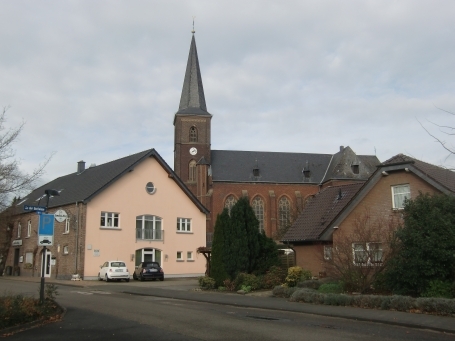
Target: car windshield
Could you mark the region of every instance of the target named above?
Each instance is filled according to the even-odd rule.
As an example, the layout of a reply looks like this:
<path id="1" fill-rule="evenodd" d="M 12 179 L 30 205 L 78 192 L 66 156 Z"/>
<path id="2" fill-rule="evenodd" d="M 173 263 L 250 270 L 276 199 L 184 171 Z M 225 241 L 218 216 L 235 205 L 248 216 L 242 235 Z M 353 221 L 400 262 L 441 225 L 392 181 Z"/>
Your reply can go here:
<path id="1" fill-rule="evenodd" d="M 157 263 L 145 263 L 144 262 L 143 267 L 152 268 L 159 268 L 159 264 Z"/>
<path id="2" fill-rule="evenodd" d="M 111 262 L 111 267 L 125 267 L 125 263 L 123 262 Z"/>

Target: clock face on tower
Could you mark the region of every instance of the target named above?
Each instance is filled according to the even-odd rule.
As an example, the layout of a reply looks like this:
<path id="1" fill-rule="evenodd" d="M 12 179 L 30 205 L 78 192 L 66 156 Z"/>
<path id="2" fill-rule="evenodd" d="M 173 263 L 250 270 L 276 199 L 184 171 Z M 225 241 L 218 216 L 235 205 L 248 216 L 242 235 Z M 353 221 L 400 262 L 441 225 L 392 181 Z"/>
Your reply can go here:
<path id="1" fill-rule="evenodd" d="M 197 154 L 197 149 L 195 147 L 191 147 L 189 151 L 192 156 L 193 154 L 193 156 Z"/>

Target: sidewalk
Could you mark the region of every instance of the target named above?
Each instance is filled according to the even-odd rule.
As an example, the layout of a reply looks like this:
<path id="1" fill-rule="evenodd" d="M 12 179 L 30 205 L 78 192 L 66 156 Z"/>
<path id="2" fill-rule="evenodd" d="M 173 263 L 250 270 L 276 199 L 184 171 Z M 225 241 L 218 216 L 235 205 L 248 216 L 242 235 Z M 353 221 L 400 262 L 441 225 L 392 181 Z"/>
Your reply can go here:
<path id="1" fill-rule="evenodd" d="M 234 306 L 295 312 L 334 317 L 362 321 L 375 322 L 412 328 L 426 329 L 455 334 L 455 321 L 454 317 L 449 317 L 391 311 L 334 306 L 316 305 L 302 303 L 290 302 L 285 299 L 268 296 L 269 292 L 265 294 L 257 293 L 242 295 L 231 293 L 220 293 L 194 290 L 198 288 L 196 279 L 169 278 L 162 282 L 153 282 L 153 293 L 148 286 L 140 286 L 141 282 L 126 283 L 119 288 L 119 292 L 135 295 L 162 297 L 184 300 Z M 46 279 L 46 283 L 80 287 L 89 287 L 103 285 L 105 282 L 91 281 L 78 281 Z M 0 277 L 7 280 L 39 282 L 41 278 L 11 277 Z"/>

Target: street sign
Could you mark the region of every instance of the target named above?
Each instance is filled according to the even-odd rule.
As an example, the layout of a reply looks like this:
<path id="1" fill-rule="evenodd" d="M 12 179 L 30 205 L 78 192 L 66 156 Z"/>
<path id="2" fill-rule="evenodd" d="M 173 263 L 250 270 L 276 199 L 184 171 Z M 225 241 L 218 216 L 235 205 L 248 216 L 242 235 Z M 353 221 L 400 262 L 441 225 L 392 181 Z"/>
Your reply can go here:
<path id="1" fill-rule="evenodd" d="M 46 210 L 46 208 L 41 206 L 34 206 L 28 205 L 24 205 L 24 208 L 22 208 L 26 211 L 32 211 L 45 212 Z"/>
<path id="2" fill-rule="evenodd" d="M 54 215 L 52 214 L 42 214 L 39 216 L 38 239 L 38 245 L 43 246 L 49 246 L 53 245 L 54 231 Z"/>

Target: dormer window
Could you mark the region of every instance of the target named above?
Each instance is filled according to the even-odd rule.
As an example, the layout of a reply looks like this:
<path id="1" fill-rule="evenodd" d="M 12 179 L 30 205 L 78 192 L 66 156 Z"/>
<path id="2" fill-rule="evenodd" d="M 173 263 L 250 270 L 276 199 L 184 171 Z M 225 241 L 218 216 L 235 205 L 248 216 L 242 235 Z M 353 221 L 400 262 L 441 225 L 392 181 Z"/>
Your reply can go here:
<path id="1" fill-rule="evenodd" d="M 351 167 L 353 173 L 355 174 L 359 174 L 359 164 L 352 164 Z"/>
<path id="2" fill-rule="evenodd" d="M 304 177 L 305 178 L 310 178 L 311 173 L 309 169 L 303 169 L 303 172 L 302 170 Z"/>
<path id="3" fill-rule="evenodd" d="M 258 177 L 260 176 L 260 173 L 259 168 L 253 168 L 253 176 Z"/>

